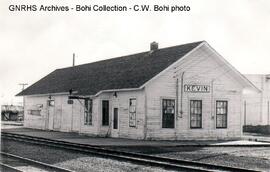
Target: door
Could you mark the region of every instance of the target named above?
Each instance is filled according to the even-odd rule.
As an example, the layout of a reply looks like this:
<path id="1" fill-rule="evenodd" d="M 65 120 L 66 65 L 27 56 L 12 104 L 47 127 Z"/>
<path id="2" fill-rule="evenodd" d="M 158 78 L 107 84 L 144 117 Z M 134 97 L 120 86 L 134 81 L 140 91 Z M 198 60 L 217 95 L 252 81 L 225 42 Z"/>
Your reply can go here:
<path id="1" fill-rule="evenodd" d="M 48 106 L 48 122 L 47 129 L 52 130 L 53 130 L 54 117 L 55 109 L 54 104 L 54 100 L 48 100 L 47 104 Z"/>
<path id="2" fill-rule="evenodd" d="M 62 109 L 56 109 L 53 116 L 53 129 L 56 130 L 60 130 L 61 126 L 61 121 Z"/>
<path id="3" fill-rule="evenodd" d="M 112 124 L 113 122 L 112 129 L 112 137 L 119 137 L 119 119 L 118 112 L 118 108 L 114 108 L 113 111 L 113 119 Z"/>
<path id="4" fill-rule="evenodd" d="M 72 122 L 71 131 L 74 132 L 79 132 L 80 124 L 80 113 L 72 113 Z"/>
<path id="5" fill-rule="evenodd" d="M 49 107 L 48 110 L 48 128 L 49 130 L 53 130 L 53 123 L 54 111 L 54 107 Z"/>
<path id="6" fill-rule="evenodd" d="M 71 131 L 74 132 L 79 132 L 80 126 L 81 108 L 80 110 L 80 108 L 81 104 L 77 104 L 80 102 L 77 101 L 76 103 L 75 100 L 73 105 L 72 103 L 71 120 Z"/>

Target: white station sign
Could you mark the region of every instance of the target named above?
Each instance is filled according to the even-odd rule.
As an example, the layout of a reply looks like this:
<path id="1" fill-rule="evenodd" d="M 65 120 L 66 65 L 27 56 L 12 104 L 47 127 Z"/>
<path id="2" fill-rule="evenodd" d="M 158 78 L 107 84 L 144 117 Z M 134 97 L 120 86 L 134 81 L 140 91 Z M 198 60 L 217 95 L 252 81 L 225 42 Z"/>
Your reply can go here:
<path id="1" fill-rule="evenodd" d="M 199 93 L 209 93 L 210 91 L 210 85 L 193 85 L 185 84 L 184 87 L 184 92 L 188 92 Z"/>

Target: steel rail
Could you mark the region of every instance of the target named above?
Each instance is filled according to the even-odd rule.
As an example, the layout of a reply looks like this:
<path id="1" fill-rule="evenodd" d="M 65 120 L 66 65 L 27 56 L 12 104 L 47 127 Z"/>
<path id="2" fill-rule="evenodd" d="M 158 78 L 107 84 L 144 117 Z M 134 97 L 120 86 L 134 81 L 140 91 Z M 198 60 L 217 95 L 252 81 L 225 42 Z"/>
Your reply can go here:
<path id="1" fill-rule="evenodd" d="M 133 162 L 141 164 L 145 164 L 149 165 L 172 169 L 194 171 L 219 171 L 242 172 L 254 172 L 255 170 L 233 167 L 229 166 L 217 165 L 212 164 L 193 161 L 183 160 L 164 157 L 131 152 L 121 151 L 100 147 L 83 144 L 73 143 L 68 142 L 59 140 L 56 140 L 39 137 L 30 136 L 19 134 L 10 133 L 2 132 L 2 137 L 14 140 L 26 142 L 36 144 L 56 147 L 80 152 L 93 154 L 108 158 L 112 158 L 117 159 Z"/>
<path id="2" fill-rule="evenodd" d="M 18 169 L 6 164 L 2 163 L 0 163 L 0 171 L 7 172 L 24 172 L 20 170 L 18 170 Z"/>
<path id="3" fill-rule="evenodd" d="M 12 154 L 4 152 L 0 152 L 1 158 L 2 156 L 3 161 L 6 161 L 4 160 L 5 158 L 3 157 L 7 157 L 13 159 L 17 161 L 23 162 L 31 166 L 32 165 L 34 167 L 44 169 L 48 169 L 49 171 L 60 172 L 74 172 L 74 171 L 60 167 L 46 163 L 34 160 L 27 158 Z M 14 170 L 21 171 L 19 172 L 23 171 L 18 168 L 12 166 L 12 164 L 10 165 L 7 163 L 1 163 L 1 165 L 5 166 Z"/>

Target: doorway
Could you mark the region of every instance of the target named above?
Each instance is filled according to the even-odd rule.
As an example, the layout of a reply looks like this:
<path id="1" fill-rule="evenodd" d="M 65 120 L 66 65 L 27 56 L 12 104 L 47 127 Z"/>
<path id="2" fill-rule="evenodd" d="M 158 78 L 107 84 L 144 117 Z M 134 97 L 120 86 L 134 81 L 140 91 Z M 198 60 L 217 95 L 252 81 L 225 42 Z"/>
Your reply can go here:
<path id="1" fill-rule="evenodd" d="M 113 120 L 112 123 L 113 121 L 112 130 L 112 137 L 119 137 L 119 121 L 118 108 L 114 107 L 116 108 L 113 108 Z"/>
<path id="2" fill-rule="evenodd" d="M 60 131 L 61 125 L 62 110 L 61 109 L 57 109 L 54 111 L 53 118 L 53 129 L 57 131 Z"/>
<path id="3" fill-rule="evenodd" d="M 54 128 L 54 121 L 55 111 L 55 107 L 54 100 L 49 100 L 47 101 L 48 111 L 48 118 L 47 122 L 48 124 L 46 128 L 49 130 L 53 130 Z"/>

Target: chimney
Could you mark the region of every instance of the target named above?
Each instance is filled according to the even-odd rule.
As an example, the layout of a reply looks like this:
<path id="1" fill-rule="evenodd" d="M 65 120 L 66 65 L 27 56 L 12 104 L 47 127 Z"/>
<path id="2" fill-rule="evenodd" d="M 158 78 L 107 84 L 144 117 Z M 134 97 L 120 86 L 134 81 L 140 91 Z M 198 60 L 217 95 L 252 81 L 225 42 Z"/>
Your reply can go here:
<path id="1" fill-rule="evenodd" d="M 150 51 L 154 51 L 158 49 L 158 43 L 154 41 L 154 43 L 153 41 L 150 45 Z"/>
<path id="2" fill-rule="evenodd" d="M 75 66 L 75 53 L 73 53 L 73 65 L 71 66 Z"/>

